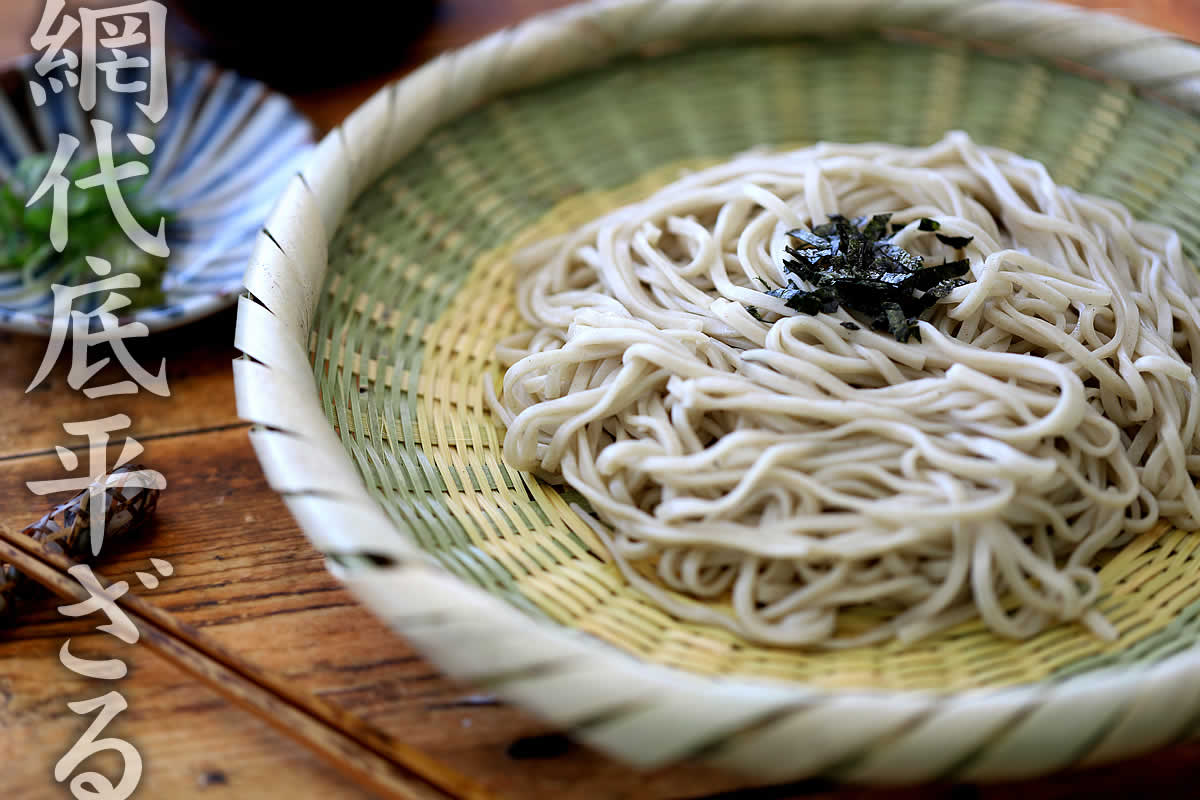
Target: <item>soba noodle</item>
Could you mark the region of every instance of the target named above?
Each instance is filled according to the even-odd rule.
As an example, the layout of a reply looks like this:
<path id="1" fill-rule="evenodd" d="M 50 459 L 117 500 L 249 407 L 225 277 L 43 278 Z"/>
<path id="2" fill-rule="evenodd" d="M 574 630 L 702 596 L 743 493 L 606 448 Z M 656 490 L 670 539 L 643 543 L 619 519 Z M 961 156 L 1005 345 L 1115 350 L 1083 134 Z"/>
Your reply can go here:
<path id="1" fill-rule="evenodd" d="M 892 638 L 911 640 L 977 615 L 1002 636 L 1027 637 L 1062 621 L 1081 621 L 1103 636 L 1115 631 L 1094 608 L 1099 592 L 1096 557 L 1165 521 L 1188 530 L 1198 527 L 1200 500 L 1193 478 L 1200 470 L 1200 396 L 1192 353 L 1200 353 L 1197 279 L 1174 231 L 1134 220 L 1123 206 L 1056 185 L 1042 165 L 952 134 L 929 148 L 826 144 L 783 154 L 750 153 L 682 178 L 652 196 L 525 253 L 516 302 L 531 329 L 502 343 L 503 391 L 489 400 L 505 426 L 506 463 L 578 489 L 604 524 L 595 525 L 626 578 L 665 610 L 684 619 L 721 625 L 754 641 L 781 645 L 848 646 Z M 865 215 L 893 211 L 897 245 L 930 259 L 956 258 L 954 249 L 917 230 L 920 217 L 933 218 L 948 235 L 969 236 L 970 281 L 940 301 L 920 324 L 921 343 L 849 326 L 850 313 L 798 315 L 764 290 L 785 285 L 786 231 L 825 222 L 830 214 Z"/>

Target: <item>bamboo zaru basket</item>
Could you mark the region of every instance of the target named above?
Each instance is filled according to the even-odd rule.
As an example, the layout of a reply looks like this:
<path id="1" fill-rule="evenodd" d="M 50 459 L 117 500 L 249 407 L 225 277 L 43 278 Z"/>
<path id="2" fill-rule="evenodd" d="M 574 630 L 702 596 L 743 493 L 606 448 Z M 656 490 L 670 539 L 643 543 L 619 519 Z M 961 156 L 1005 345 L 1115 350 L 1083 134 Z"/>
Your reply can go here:
<path id="1" fill-rule="evenodd" d="M 1132 755 L 1193 734 L 1200 724 L 1200 574 L 1193 556 L 1200 539 L 1164 528 L 1139 538 L 1102 566 L 1102 609 L 1121 635 L 1103 643 L 1077 626 L 1060 626 L 1028 641 L 1008 641 L 971 622 L 906 648 L 895 643 L 822 653 L 760 647 L 717 629 L 672 619 L 627 585 L 591 530 L 570 507 L 578 498 L 506 466 L 499 455 L 503 432 L 483 401 L 482 374 L 497 371 L 492 347 L 518 325 L 509 254 L 646 195 L 681 172 L 756 146 L 799 146 L 821 140 L 928 145 L 952 129 L 1045 163 L 1057 182 L 1123 202 L 1135 215 L 1177 228 L 1194 259 L 1200 248 L 1200 48 L 1115 18 L 1042 2 L 925 0 L 806 0 L 793 3 L 627 0 L 576 6 L 523 24 L 441 57 L 379 93 L 330 134 L 283 197 L 260 238 L 241 299 L 235 368 L 239 404 L 266 473 L 314 544 L 358 597 L 449 674 L 488 688 L 627 762 L 650 766 L 696 756 L 773 781 L 822 774 L 861 782 L 1016 777 Z"/>

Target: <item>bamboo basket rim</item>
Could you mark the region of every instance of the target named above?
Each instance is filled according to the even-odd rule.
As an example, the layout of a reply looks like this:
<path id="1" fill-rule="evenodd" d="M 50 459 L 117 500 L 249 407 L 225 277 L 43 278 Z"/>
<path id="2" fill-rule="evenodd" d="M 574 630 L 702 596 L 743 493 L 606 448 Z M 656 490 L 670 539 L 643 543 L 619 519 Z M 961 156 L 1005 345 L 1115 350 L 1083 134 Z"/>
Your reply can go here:
<path id="1" fill-rule="evenodd" d="M 1200 46 L 1115 16 L 1034 0 L 804 0 L 782 5 L 765 0 L 599 0 L 546 13 L 441 56 L 378 92 L 326 137 L 278 203 L 257 243 L 239 303 L 234 373 L 239 415 L 254 424 L 250 436 L 271 487 L 280 493 L 311 543 L 329 556 L 331 569 L 359 599 L 451 676 L 483 685 L 622 760 L 649 768 L 718 749 L 717 762 L 779 781 L 810 775 L 817 769 L 804 761 L 772 765 L 789 742 L 826 734 L 825 763 L 853 762 L 841 772 L 852 780 L 899 782 L 942 776 L 920 763 L 920 754 L 946 747 L 964 757 L 973 739 L 960 731 L 987 724 L 992 731 L 965 774 L 972 779 L 1015 777 L 1131 755 L 1144 747 L 1146 711 L 1188 696 L 1191 728 L 1200 709 L 1200 647 L 1154 663 L 1108 667 L 1062 679 L 995 689 L 937 690 L 829 689 L 758 679 L 707 677 L 643 661 L 574 630 L 541 622 L 445 571 L 402 535 L 369 494 L 320 403 L 307 348 L 318 294 L 328 263 L 328 242 L 353 200 L 378 177 L 440 125 L 499 95 L 601 66 L 620 55 L 649 55 L 683 45 L 897 29 L 970 39 L 1119 80 L 1195 112 L 1200 111 Z M 1074 741 L 1061 757 L 1037 750 L 1082 713 L 1086 720 L 1105 713 L 1104 731 L 1092 741 Z M 587 684 L 588 697 L 573 697 L 569 685 Z M 479 651 L 489 653 L 489 664 L 477 664 Z"/>

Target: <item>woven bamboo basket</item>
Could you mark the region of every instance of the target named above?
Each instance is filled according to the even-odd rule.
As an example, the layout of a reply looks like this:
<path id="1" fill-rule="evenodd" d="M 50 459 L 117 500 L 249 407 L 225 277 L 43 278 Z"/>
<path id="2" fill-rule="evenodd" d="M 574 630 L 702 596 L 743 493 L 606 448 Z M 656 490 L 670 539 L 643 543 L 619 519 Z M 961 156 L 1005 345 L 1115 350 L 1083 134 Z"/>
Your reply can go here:
<path id="1" fill-rule="evenodd" d="M 652 192 L 681 172 L 756 146 L 800 146 L 820 140 L 928 145 L 952 128 L 1043 162 L 1058 182 L 1119 200 L 1139 216 L 1177 228 L 1194 260 L 1200 247 L 1200 49 L 1165 34 L 1110 17 L 1053 4 L 1005 0 L 624 1 L 585 4 L 534 19 L 437 59 L 379 93 L 328 136 L 282 198 L 260 238 L 240 304 L 235 371 L 239 407 L 269 480 L 333 570 L 366 604 L 449 674 L 495 692 L 622 760 L 646 767 L 697 757 L 772 781 L 819 775 L 864 782 L 1011 778 L 1126 757 L 1191 735 L 1200 729 L 1200 574 L 1194 556 L 1200 538 L 1164 528 L 1138 539 L 1104 565 L 1101 609 L 1121 633 L 1111 644 L 1066 625 L 1026 641 L 1003 640 L 972 622 L 907 648 L 891 643 L 828 654 L 762 647 L 717 629 L 672 619 L 630 588 L 571 504 L 579 499 L 505 466 L 499 454 L 503 433 L 483 402 L 482 375 L 497 372 L 491 348 L 520 324 L 512 299 L 511 252 Z"/>

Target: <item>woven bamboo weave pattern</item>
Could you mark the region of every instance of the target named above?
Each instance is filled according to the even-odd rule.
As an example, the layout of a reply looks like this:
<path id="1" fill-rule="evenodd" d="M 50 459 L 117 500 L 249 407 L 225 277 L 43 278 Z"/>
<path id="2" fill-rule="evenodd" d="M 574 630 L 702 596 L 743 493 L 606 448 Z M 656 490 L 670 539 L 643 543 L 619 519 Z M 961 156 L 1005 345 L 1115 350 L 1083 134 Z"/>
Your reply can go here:
<path id="1" fill-rule="evenodd" d="M 709 48 L 626 64 L 493 102 L 438 131 L 360 196 L 335 236 L 309 342 L 324 408 L 372 493 L 397 526 L 447 569 L 536 617 L 585 630 L 647 660 L 706 674 L 778 678 L 826 687 L 951 690 L 1023 684 L 1121 663 L 1151 663 L 1194 643 L 1200 632 L 1200 583 L 1194 579 L 1196 538 L 1162 530 L 1138 540 L 1110 561 L 1101 574 L 1110 593 L 1100 605 L 1123 636 L 1108 645 L 1073 627 L 1060 627 L 1027 642 L 1007 642 L 970 623 L 908 650 L 891 644 L 820 656 L 751 646 L 726 632 L 673 621 L 627 588 L 571 505 L 577 498 L 514 473 L 499 458 L 500 431 L 482 409 L 481 381 L 496 341 L 519 323 L 512 306 L 507 253 L 635 199 L 676 177 L 683 166 L 698 166 L 754 146 L 800 146 L 819 140 L 927 145 L 951 128 L 1042 161 L 1060 183 L 1122 201 L 1138 215 L 1179 229 L 1194 259 L 1200 244 L 1200 125 L 1186 112 L 1139 98 L 1124 84 L 1093 81 L 1038 63 L 985 55 L 959 46 L 933 47 L 873 39 L 834 43 L 810 41 Z"/>

